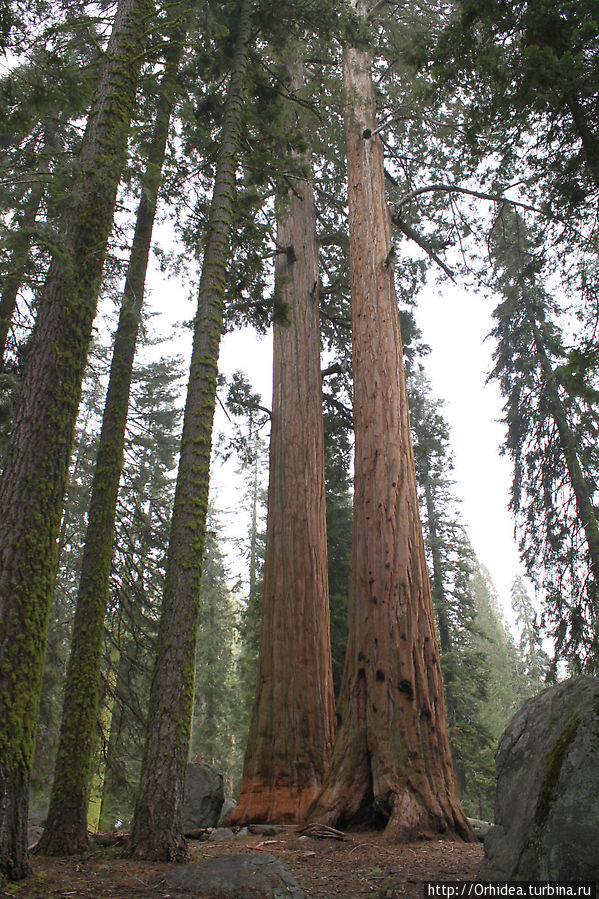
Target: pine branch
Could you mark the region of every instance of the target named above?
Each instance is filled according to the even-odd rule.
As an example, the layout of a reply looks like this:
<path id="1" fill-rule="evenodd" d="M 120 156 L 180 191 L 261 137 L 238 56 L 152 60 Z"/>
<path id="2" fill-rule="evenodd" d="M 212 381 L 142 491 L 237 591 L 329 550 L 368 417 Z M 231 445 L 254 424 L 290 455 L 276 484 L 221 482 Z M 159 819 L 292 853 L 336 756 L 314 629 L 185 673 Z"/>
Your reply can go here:
<path id="1" fill-rule="evenodd" d="M 391 207 L 391 211 L 392 217 L 397 214 L 399 209 L 417 197 L 426 193 L 435 192 L 456 193 L 460 193 L 498 203 L 505 203 L 539 213 L 546 216 L 546 212 L 539 208 L 527 203 L 509 198 L 503 195 L 485 192 L 450 184 L 434 183 L 413 190 L 407 194 Z"/>
<path id="2" fill-rule="evenodd" d="M 414 229 L 401 219 L 397 211 L 393 211 L 391 217 L 392 223 L 398 227 L 408 238 L 412 240 L 426 252 L 429 257 L 434 260 L 451 280 L 455 281 L 454 275 L 452 271 L 440 258 L 435 252 L 430 243 L 423 237 L 417 234 Z"/>

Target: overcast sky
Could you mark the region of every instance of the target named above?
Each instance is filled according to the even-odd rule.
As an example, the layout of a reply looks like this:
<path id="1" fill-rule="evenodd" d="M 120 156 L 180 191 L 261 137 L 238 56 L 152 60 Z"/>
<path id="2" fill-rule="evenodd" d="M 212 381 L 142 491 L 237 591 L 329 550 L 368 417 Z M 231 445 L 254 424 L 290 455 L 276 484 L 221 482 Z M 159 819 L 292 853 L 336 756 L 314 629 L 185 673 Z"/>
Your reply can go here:
<path id="1" fill-rule="evenodd" d="M 452 285 L 441 289 L 427 288 L 419 298 L 416 319 L 431 350 L 424 364 L 436 397 L 445 401 L 443 413 L 450 426 L 450 439 L 455 461 L 456 496 L 461 500 L 464 522 L 478 558 L 489 570 L 503 606 L 509 610 L 511 585 L 515 576 L 523 573 L 514 536 L 513 520 L 508 510 L 511 475 L 510 458 L 499 454 L 505 441 L 505 428 L 501 421 L 503 401 L 496 382 L 485 383 L 492 366 L 493 343 L 486 338 L 492 327 L 493 300 Z"/>

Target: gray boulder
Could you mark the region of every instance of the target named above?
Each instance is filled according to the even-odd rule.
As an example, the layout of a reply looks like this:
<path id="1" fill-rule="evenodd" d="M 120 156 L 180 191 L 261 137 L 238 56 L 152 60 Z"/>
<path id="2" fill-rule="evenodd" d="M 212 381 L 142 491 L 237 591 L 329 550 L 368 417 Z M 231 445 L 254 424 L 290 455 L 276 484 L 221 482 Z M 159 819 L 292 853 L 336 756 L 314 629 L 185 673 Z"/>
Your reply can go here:
<path id="1" fill-rule="evenodd" d="M 192 892 L 195 897 L 205 899 L 305 899 L 305 895 L 295 879 L 286 867 L 269 854 L 260 853 L 255 856 L 235 855 L 220 857 L 176 868 L 169 871 L 161 885 L 168 889 Z"/>
<path id="2" fill-rule="evenodd" d="M 234 834 L 232 830 L 228 828 L 224 827 L 217 827 L 210 833 L 208 837 L 209 841 L 216 842 L 228 840 L 233 838 Z"/>
<path id="3" fill-rule="evenodd" d="M 186 773 L 184 797 L 184 832 L 217 826 L 224 799 L 223 777 L 213 767 L 203 764 L 188 764 Z"/>
<path id="4" fill-rule="evenodd" d="M 484 820 L 468 817 L 467 820 L 477 841 L 482 842 L 484 841 L 492 826 L 490 823 Z"/>
<path id="5" fill-rule="evenodd" d="M 236 802 L 231 798 L 225 798 L 220 814 L 218 824 L 219 827 L 225 825 L 229 816 L 236 806 Z"/>
<path id="6" fill-rule="evenodd" d="M 580 676 L 549 688 L 525 703 L 512 719 L 501 740 L 496 758 L 497 782 L 495 822 L 485 840 L 485 856 L 479 870 L 479 878 L 485 880 L 542 880 L 599 881 L 599 737 L 599 677 Z"/>

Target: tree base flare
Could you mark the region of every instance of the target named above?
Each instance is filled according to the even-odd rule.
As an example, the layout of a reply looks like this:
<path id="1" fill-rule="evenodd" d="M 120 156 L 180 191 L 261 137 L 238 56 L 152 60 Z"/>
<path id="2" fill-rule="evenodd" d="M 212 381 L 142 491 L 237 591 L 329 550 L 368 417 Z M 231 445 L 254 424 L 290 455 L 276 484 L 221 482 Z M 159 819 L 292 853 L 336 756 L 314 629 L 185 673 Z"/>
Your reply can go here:
<path id="1" fill-rule="evenodd" d="M 186 840 L 182 834 L 178 837 L 165 838 L 165 834 L 150 832 L 144 836 L 137 834 L 132 836 L 129 846 L 129 855 L 133 858 L 152 861 L 174 863 L 186 863 L 190 861 L 190 855 Z"/>
<path id="2" fill-rule="evenodd" d="M 30 869 L 27 853 L 28 787 L 25 777 L 21 771 L 10 771 L 0 764 L 0 874 L 12 881 L 22 880 L 29 875 Z"/>
<path id="3" fill-rule="evenodd" d="M 243 789 L 236 807 L 227 820 L 228 825 L 243 825 L 251 823 L 278 824 L 303 824 L 307 821 L 308 811 L 320 791 L 320 787 L 315 785 L 301 789 L 285 786 L 274 787 L 261 781 L 255 781 Z"/>
<path id="4" fill-rule="evenodd" d="M 36 850 L 41 855 L 56 857 L 74 855 L 86 851 L 89 845 L 89 837 L 87 829 L 86 802 L 80 802 L 62 803 L 58 800 L 51 803 L 46 824 Z"/>
<path id="5" fill-rule="evenodd" d="M 476 841 L 465 815 L 449 791 L 444 797 L 429 792 L 427 804 L 416 789 L 398 777 L 395 787 L 386 777 L 385 784 L 374 785 L 367 756 L 361 764 L 356 766 L 353 777 L 336 779 L 325 788 L 309 810 L 308 817 L 309 822 L 318 822 L 344 830 L 355 829 L 384 830 L 385 840 L 390 843 L 404 843 L 434 836 L 471 842 Z"/>

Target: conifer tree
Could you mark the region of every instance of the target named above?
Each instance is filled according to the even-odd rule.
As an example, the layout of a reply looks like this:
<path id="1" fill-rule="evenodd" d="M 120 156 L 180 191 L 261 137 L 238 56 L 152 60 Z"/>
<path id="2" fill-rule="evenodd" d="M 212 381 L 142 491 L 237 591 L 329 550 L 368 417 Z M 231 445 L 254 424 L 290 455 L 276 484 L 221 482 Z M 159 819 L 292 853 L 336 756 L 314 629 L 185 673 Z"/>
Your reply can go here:
<path id="1" fill-rule="evenodd" d="M 175 98 L 177 73 L 184 47 L 189 11 L 188 3 L 179 3 L 168 9 L 173 24 L 167 38 L 165 70 L 158 86 L 159 97 L 124 291 L 119 322 L 115 336 L 110 376 L 91 495 L 65 692 L 60 740 L 48 817 L 40 845 L 41 853 L 57 855 L 71 854 L 81 850 L 87 843 L 87 804 L 97 712 L 104 620 L 108 603 L 114 527 L 118 487 L 123 463 L 124 443 L 130 389 L 151 239 L 172 108 Z"/>
<path id="2" fill-rule="evenodd" d="M 399 320 L 392 265 L 390 222 L 385 191 L 382 145 L 377 130 L 371 50 L 350 45 L 344 52 L 344 75 L 347 99 L 346 118 L 354 392 L 355 468 L 352 568 L 349 598 L 349 636 L 344 675 L 338 707 L 338 727 L 331 766 L 323 792 L 310 811 L 310 819 L 342 824 L 356 821 L 385 823 L 389 839 L 410 839 L 423 830 L 456 833 L 468 838 L 469 828 L 461 808 L 451 761 L 434 617 L 419 515 Z M 363 19 L 369 10 L 361 1 L 354 6 Z"/>
<path id="3" fill-rule="evenodd" d="M 130 822 L 137 790 L 148 710 L 148 700 L 160 605 L 164 586 L 164 547 L 167 543 L 174 493 L 173 471 L 178 455 L 181 413 L 177 403 L 181 387 L 181 359 L 162 358 L 138 368 L 134 373 L 125 447 L 125 459 L 117 511 L 114 558 L 111 575 L 109 613 L 107 617 L 104 642 L 102 711 L 99 717 L 100 739 L 96 749 L 94 773 L 104 766 L 99 827 L 109 829 L 115 821 Z"/>
<path id="4" fill-rule="evenodd" d="M 480 630 L 475 602 L 473 581 L 477 563 L 472 548 L 461 523 L 451 476 L 453 461 L 449 448 L 449 431 L 442 414 L 441 404 L 432 397 L 429 383 L 422 372 L 410 375 L 408 384 L 415 459 L 433 601 L 437 618 L 449 734 L 453 760 L 462 801 L 472 814 L 480 814 L 481 783 L 485 784 L 483 795 L 494 777 L 493 754 L 495 747 L 492 735 L 484 722 L 486 705 L 494 701 L 488 691 L 490 672 L 486 656 L 479 645 Z"/>
<path id="5" fill-rule="evenodd" d="M 238 651 L 237 639 L 238 617 L 236 604 L 226 581 L 225 563 L 221 549 L 222 533 L 215 510 L 211 508 L 209 512 L 203 566 L 196 669 L 194 706 L 190 760 L 212 765 L 222 774 L 230 796 L 240 780 L 243 746 L 243 716 L 239 714 L 239 698 L 240 688 L 236 658 Z"/>
<path id="6" fill-rule="evenodd" d="M 223 324 L 224 299 L 223 290 L 232 220 L 245 74 L 248 59 L 252 20 L 252 8 L 249 0 L 242 0 L 237 21 L 237 34 L 218 153 L 199 293 L 175 499 L 169 544 L 166 581 L 150 700 L 148 732 L 131 840 L 131 849 L 135 856 L 171 860 L 186 858 L 187 850 L 182 830 L 184 774 L 188 756 L 193 699 L 198 610 L 208 497 L 210 455 L 219 347 Z"/>
<path id="7" fill-rule="evenodd" d="M 575 207 L 593 200 L 599 185 L 599 121 L 597 116 L 599 43 L 596 9 L 593 0 L 558 0 L 551 4 L 538 0 L 517 0 L 508 4 L 493 0 L 483 4 L 460 0 L 436 51 L 440 66 L 439 77 L 447 79 L 451 74 L 464 90 L 469 121 L 468 144 L 479 156 L 483 140 L 489 152 L 497 140 L 503 162 L 517 163 L 527 182 L 540 182 L 545 205 Z"/>
<path id="8" fill-rule="evenodd" d="M 546 617 L 553 625 L 557 653 L 570 659 L 575 669 L 595 670 L 599 656 L 598 643 L 599 526 L 594 505 L 597 479 L 596 439 L 597 435 L 596 394 L 592 384 L 593 353 L 580 348 L 567 349 L 560 329 L 557 305 L 543 286 L 543 255 L 520 216 L 505 211 L 494 228 L 493 247 L 498 286 L 503 298 L 494 311 L 496 347 L 494 372 L 506 401 L 507 449 L 514 463 L 511 505 L 521 527 L 521 551 L 529 576 L 546 591 Z"/>
<path id="9" fill-rule="evenodd" d="M 126 151 L 126 142 L 151 9 L 150 0 L 120 0 L 78 160 L 80 168 L 77 190 L 70 192 L 70 207 L 63 215 L 63 252 L 54 255 L 43 293 L 18 404 L 8 456 L 0 484 L 0 722 L 0 794 L 5 797 L 0 810 L 0 871 L 15 880 L 24 877 L 27 871 L 26 846 L 27 796 L 39 702 L 52 585 L 57 567 L 56 544 L 74 429 L 106 246 L 114 212 L 115 197 Z"/>
<path id="10" fill-rule="evenodd" d="M 270 471 L 260 647 L 256 692 L 251 717 L 239 803 L 229 819 L 233 823 L 257 821 L 301 823 L 320 788 L 328 766 L 333 738 L 334 704 L 331 667 L 328 596 L 323 433 L 316 220 L 308 154 L 290 151 L 290 170 L 299 170 L 285 196 L 278 198 L 277 254 L 275 264 L 275 290 L 287 321 L 274 324 L 273 401 L 270 453 Z M 302 91 L 304 77 L 296 46 L 288 50 L 287 79 L 292 97 Z M 294 111 L 289 117 L 288 140 L 291 145 L 299 124 Z"/>
<path id="11" fill-rule="evenodd" d="M 270 420 L 272 412 L 262 405 L 261 395 L 252 391 L 249 381 L 241 371 L 236 371 L 228 383 L 226 402 L 227 411 L 233 418 L 233 434 L 222 440 L 218 450 L 226 461 L 234 452 L 239 460 L 238 473 L 244 477 L 246 484 L 243 496 L 243 509 L 250 517 L 249 534 L 237 540 L 236 544 L 247 565 L 247 578 L 242 589 L 247 598 L 240 611 L 240 648 L 237 664 L 239 685 L 243 696 L 243 710 L 240 716 L 243 720 L 244 746 L 256 685 L 256 677 L 260 638 L 260 627 L 263 581 L 266 497 L 264 478 L 268 465 L 268 447 L 261 431 Z"/>
<path id="12" fill-rule="evenodd" d="M 542 689 L 550 670 L 550 661 L 542 645 L 542 640 L 538 621 L 539 617 L 522 577 L 518 576 L 514 580 L 511 590 L 511 604 L 516 617 L 516 622 L 520 630 L 520 636 L 518 644 L 519 661 L 525 680 L 526 687 L 534 694 Z"/>

